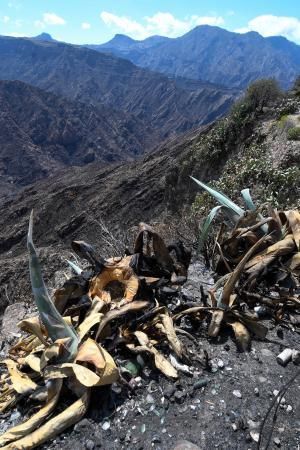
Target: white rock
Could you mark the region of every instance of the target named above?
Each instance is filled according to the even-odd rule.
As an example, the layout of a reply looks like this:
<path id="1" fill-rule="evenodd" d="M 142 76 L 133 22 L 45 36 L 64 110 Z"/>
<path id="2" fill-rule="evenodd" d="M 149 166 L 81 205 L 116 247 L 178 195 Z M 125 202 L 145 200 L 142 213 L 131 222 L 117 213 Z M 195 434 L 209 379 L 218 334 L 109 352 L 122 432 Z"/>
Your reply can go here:
<path id="1" fill-rule="evenodd" d="M 242 395 L 240 391 L 239 390 L 235 390 L 232 392 L 234 396 L 238 398 L 242 398 Z"/>
<path id="2" fill-rule="evenodd" d="M 258 442 L 259 440 L 259 433 L 254 431 L 250 431 L 250 435 L 254 442 Z"/>

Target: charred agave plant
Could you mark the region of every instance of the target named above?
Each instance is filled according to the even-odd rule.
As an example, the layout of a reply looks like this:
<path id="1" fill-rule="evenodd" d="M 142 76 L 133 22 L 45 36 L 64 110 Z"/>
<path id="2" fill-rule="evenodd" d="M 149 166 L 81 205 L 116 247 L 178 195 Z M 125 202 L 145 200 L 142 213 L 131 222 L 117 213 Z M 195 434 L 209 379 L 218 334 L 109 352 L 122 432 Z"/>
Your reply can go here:
<path id="1" fill-rule="evenodd" d="M 184 358 L 184 349 L 176 334 L 171 315 L 166 306 L 160 306 L 154 298 L 156 286 L 170 283 L 176 285 L 186 279 L 190 255 L 182 245 L 172 245 L 169 250 L 160 236 L 149 225 L 141 224 L 133 255 L 105 260 L 97 257 L 92 246 L 82 241 L 73 241 L 72 246 L 74 251 L 89 262 L 92 268 L 86 272 L 73 262 L 69 262 L 76 276 L 66 281 L 63 287 L 56 290 L 53 302 L 49 295 L 43 279 L 40 265 L 32 239 L 33 217 L 31 213 L 28 235 L 28 244 L 32 290 L 39 316 L 22 320 L 17 326 L 28 334 L 19 340 L 9 351 L 9 356 L 1 363 L 7 367 L 0 379 L 0 413 L 16 406 L 26 396 L 29 402 L 38 402 L 42 405 L 38 411 L 24 422 L 6 431 L 0 438 L 0 448 L 7 450 L 33 448 L 52 438 L 81 419 L 88 409 L 91 389 L 117 382 L 129 368 L 118 365 L 102 344 L 109 337 L 112 350 L 121 344 L 130 354 L 146 353 L 150 362 L 167 377 L 178 378 L 177 368 L 157 349 L 157 343 L 168 344 L 170 350 L 179 358 Z M 123 286 L 121 297 L 113 297 L 107 286 L 114 281 Z M 71 405 L 55 416 L 55 411 L 60 402 L 60 409 L 65 403 Z M 175 251 L 178 257 L 172 258 L 171 253 Z"/>
<path id="2" fill-rule="evenodd" d="M 222 324 L 229 325 L 233 330 L 240 347 L 244 350 L 248 349 L 250 344 L 250 332 L 260 338 L 264 338 L 267 333 L 267 328 L 257 321 L 267 316 L 272 317 L 277 321 L 289 323 L 288 318 L 295 322 L 293 312 L 300 307 L 299 293 L 300 257 L 300 215 L 298 210 L 280 211 L 267 204 L 256 208 L 252 200 L 249 189 L 244 189 L 241 193 L 247 210 L 243 209 L 222 193 L 217 191 L 200 181 L 192 177 L 197 184 L 215 198 L 219 205 L 213 208 L 204 222 L 199 236 L 198 247 L 200 251 L 204 248 L 214 218 L 222 211 L 225 217 L 210 252 L 210 258 L 215 267 L 215 271 L 220 277 L 213 288 L 209 292 L 212 306 L 219 308 L 213 312 L 208 334 L 213 337 L 218 336 Z M 267 208 L 267 215 L 263 218 L 261 211 Z"/>

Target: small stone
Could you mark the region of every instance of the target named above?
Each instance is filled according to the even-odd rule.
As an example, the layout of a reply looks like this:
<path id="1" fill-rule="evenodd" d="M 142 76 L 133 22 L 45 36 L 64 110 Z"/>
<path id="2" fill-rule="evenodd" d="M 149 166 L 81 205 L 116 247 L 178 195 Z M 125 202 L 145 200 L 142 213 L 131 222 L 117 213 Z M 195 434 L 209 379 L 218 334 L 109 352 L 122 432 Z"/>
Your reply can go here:
<path id="1" fill-rule="evenodd" d="M 273 390 L 273 395 L 276 396 L 279 394 L 279 390 Z"/>
<path id="2" fill-rule="evenodd" d="M 102 429 L 105 431 L 107 431 L 110 427 L 110 423 L 109 421 L 105 421 L 102 425 Z"/>
<path id="3" fill-rule="evenodd" d="M 186 393 L 182 391 L 176 391 L 174 395 L 175 401 L 180 404 L 182 404 L 184 402 L 186 395 Z"/>
<path id="4" fill-rule="evenodd" d="M 242 395 L 240 391 L 239 390 L 235 390 L 232 392 L 234 396 L 241 399 L 242 397 Z"/>
<path id="5" fill-rule="evenodd" d="M 165 398 L 170 399 L 174 394 L 176 390 L 175 386 L 173 385 L 169 385 L 169 387 L 168 385 L 164 391 L 163 390 L 164 397 L 167 397 Z"/>
<path id="6" fill-rule="evenodd" d="M 218 368 L 223 369 L 225 365 L 223 361 L 224 360 L 218 360 L 218 364 L 217 362 Z"/>
<path id="7" fill-rule="evenodd" d="M 261 352 L 262 356 L 267 357 L 274 357 L 274 356 L 273 352 L 266 348 L 262 348 L 260 352 Z"/>
<path id="8" fill-rule="evenodd" d="M 152 395 L 150 394 L 149 393 L 146 397 L 146 402 L 147 404 L 151 404 L 155 403 L 155 401 Z"/>
<path id="9" fill-rule="evenodd" d="M 194 444 L 189 441 L 185 440 L 181 440 L 175 443 L 175 447 L 171 450 L 201 450 L 198 446 Z"/>
<path id="10" fill-rule="evenodd" d="M 234 423 L 231 425 L 234 432 L 236 432 L 238 429 L 237 425 Z"/>
<path id="11" fill-rule="evenodd" d="M 255 431 L 250 431 L 250 435 L 252 439 L 254 442 L 258 442 L 259 440 L 259 433 Z"/>
<path id="12" fill-rule="evenodd" d="M 254 394 L 257 396 L 259 396 L 259 390 L 256 386 L 256 388 L 254 388 Z"/>
<path id="13" fill-rule="evenodd" d="M 292 353 L 292 360 L 295 365 L 300 365 L 300 352 L 296 350 L 293 350 Z"/>
<path id="14" fill-rule="evenodd" d="M 287 405 L 286 410 L 288 413 L 292 412 L 293 409 L 291 405 Z"/>
<path id="15" fill-rule="evenodd" d="M 89 450 L 93 450 L 95 447 L 95 443 L 91 440 L 87 440 L 85 444 L 86 449 Z"/>
<path id="16" fill-rule="evenodd" d="M 276 436 L 273 440 L 276 446 L 280 447 L 281 446 L 281 442 L 279 438 L 277 437 Z"/>
<path id="17" fill-rule="evenodd" d="M 161 443 L 161 438 L 158 436 L 156 435 L 152 438 L 151 442 L 154 443 Z"/>
<path id="18" fill-rule="evenodd" d="M 260 377 L 259 375 L 258 380 L 260 383 L 265 383 L 267 380 L 265 377 L 261 376 Z"/>

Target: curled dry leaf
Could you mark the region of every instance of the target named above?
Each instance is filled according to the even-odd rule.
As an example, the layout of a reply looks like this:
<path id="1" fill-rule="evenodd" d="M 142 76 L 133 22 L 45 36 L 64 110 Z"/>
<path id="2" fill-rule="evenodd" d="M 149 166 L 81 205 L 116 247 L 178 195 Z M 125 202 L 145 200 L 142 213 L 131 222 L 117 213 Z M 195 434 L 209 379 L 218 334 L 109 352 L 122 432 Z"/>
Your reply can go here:
<path id="1" fill-rule="evenodd" d="M 234 332 L 237 343 L 239 348 L 243 351 L 248 351 L 250 347 L 250 335 L 246 327 L 240 322 L 231 320 L 227 320 L 226 323 L 231 326 Z"/>
<path id="2" fill-rule="evenodd" d="M 163 327 L 163 331 L 167 338 L 169 342 L 171 347 L 177 356 L 181 358 L 183 355 L 183 348 L 181 343 L 176 334 L 174 327 L 172 318 L 167 314 L 161 314 L 160 313 L 159 318 L 161 320 Z"/>
<path id="3" fill-rule="evenodd" d="M 219 333 L 222 321 L 223 321 L 224 315 L 224 311 L 222 310 L 216 310 L 214 311 L 213 311 L 210 324 L 208 330 L 208 335 L 211 337 L 216 337 Z"/>
<path id="4" fill-rule="evenodd" d="M 106 267 L 100 274 L 92 279 L 90 285 L 89 295 L 92 299 L 95 296 L 97 296 L 102 300 L 106 302 L 110 302 L 110 295 L 105 291 L 105 287 L 111 282 L 116 281 L 124 285 L 125 288 L 123 297 L 126 302 L 131 302 L 134 298 L 138 290 L 139 284 L 139 279 L 134 273 L 130 265 L 131 257 L 125 257 L 120 261 L 116 263 L 110 267 Z"/>
<path id="5" fill-rule="evenodd" d="M 5 433 L 0 437 L 0 447 L 10 442 L 22 438 L 32 432 L 40 426 L 47 418 L 52 412 L 56 406 L 58 401 L 62 385 L 62 380 L 53 380 L 48 383 L 48 396 L 47 403 L 34 415 L 24 422 L 12 428 Z"/>
<path id="6" fill-rule="evenodd" d="M 63 431 L 80 420 L 85 414 L 88 408 L 90 397 L 90 391 L 86 390 L 82 397 L 67 408 L 61 413 L 54 417 L 34 431 L 28 435 L 22 438 L 2 447 L 2 450 L 14 450 L 19 449 L 26 450 L 30 450 L 55 437 Z"/>
<path id="7" fill-rule="evenodd" d="M 178 374 L 176 370 L 172 365 L 154 346 L 150 341 L 148 337 L 145 333 L 137 330 L 134 334 L 138 340 L 140 345 L 136 346 L 133 344 L 128 344 L 127 347 L 135 353 L 145 352 L 153 355 L 154 359 L 155 366 L 163 373 L 168 377 L 174 378 L 178 378 Z"/>
<path id="8" fill-rule="evenodd" d="M 39 386 L 33 381 L 32 381 L 28 375 L 20 371 L 16 362 L 10 359 L 4 361 L 7 367 L 10 376 L 10 380 L 13 388 L 17 393 L 22 394 L 28 394 L 36 390 Z"/>

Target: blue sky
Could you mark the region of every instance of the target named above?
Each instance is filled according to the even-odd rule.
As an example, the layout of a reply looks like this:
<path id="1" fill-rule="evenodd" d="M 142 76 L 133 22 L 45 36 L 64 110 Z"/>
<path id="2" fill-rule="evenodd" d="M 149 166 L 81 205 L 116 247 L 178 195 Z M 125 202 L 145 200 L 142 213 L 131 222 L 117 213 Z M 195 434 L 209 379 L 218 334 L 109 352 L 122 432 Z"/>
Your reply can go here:
<path id="1" fill-rule="evenodd" d="M 32 36 L 45 32 L 50 33 L 54 38 L 74 43 L 102 43 L 112 38 L 115 33 L 123 33 L 137 39 L 142 39 L 150 35 L 157 34 L 172 37 L 180 36 L 197 25 L 204 24 L 216 25 L 232 31 L 245 32 L 251 30 L 257 31 L 265 36 L 276 35 L 282 35 L 295 42 L 300 44 L 300 11 L 299 0 L 211 0 L 207 1 L 195 0 L 68 0 L 0 0 L 0 34 L 16 36 Z"/>

